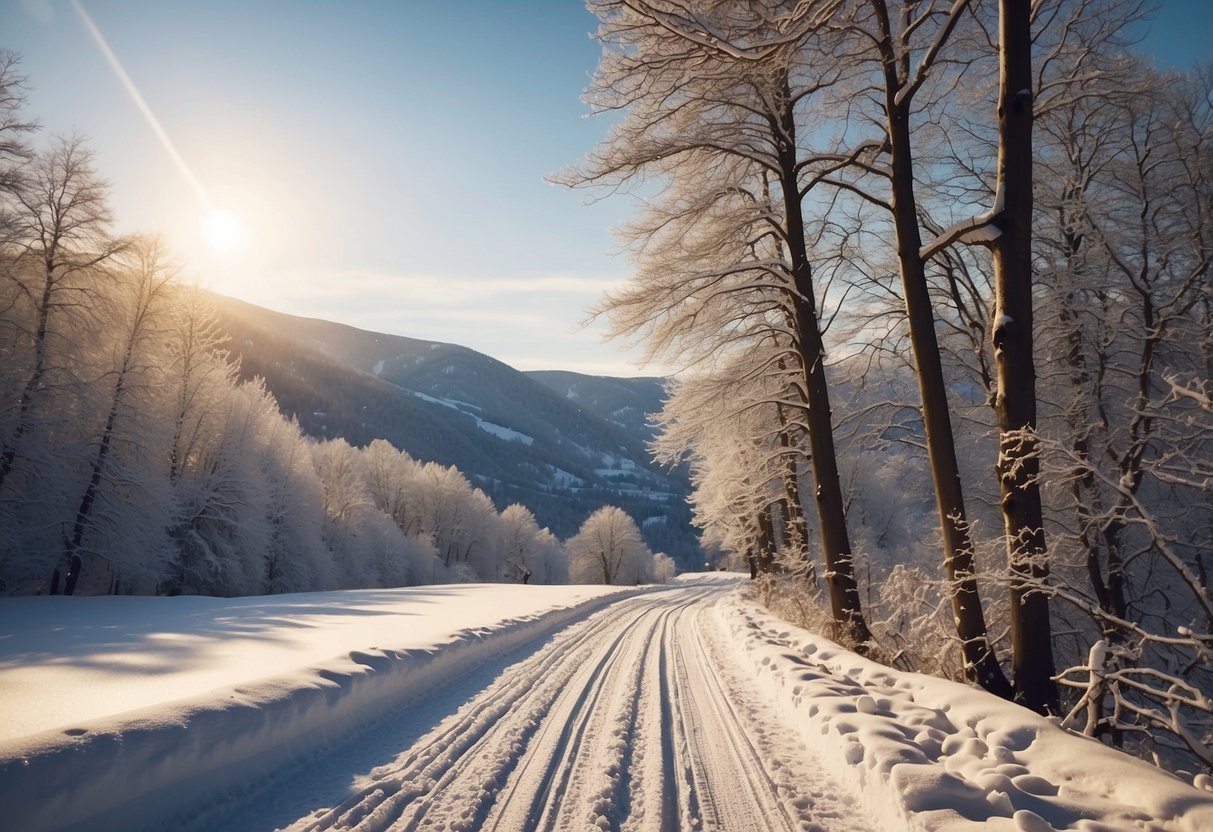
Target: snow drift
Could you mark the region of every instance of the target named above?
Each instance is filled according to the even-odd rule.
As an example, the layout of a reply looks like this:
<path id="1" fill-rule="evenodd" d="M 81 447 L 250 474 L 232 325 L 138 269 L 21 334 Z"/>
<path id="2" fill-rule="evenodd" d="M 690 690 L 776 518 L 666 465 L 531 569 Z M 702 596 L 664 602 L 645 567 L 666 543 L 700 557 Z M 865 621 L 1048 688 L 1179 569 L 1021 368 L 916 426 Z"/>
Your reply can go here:
<path id="1" fill-rule="evenodd" d="M 523 587 L 504 585 L 467 585 L 230 599 L 184 598 L 6 599 L 0 606 L 0 632 L 12 634 L 0 642 L 0 703 L 6 716 L 0 735 L 0 797 L 6 828 L 26 830 L 140 828 L 189 814 L 286 765 L 305 759 L 361 730 L 491 656 L 551 633 L 631 591 L 602 587 Z M 20 727 L 42 727 L 37 733 L 18 735 Z M 346 653 L 323 653 L 344 642 Z"/>

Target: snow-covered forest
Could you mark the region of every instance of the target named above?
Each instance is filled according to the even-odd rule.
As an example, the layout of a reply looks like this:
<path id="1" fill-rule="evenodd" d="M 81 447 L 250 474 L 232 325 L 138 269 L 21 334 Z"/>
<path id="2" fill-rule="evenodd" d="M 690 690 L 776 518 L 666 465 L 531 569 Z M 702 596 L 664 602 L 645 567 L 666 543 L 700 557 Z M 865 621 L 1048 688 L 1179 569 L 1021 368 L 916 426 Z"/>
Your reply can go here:
<path id="1" fill-rule="evenodd" d="M 6 595 L 50 593 L 238 595 L 460 581 L 566 582 L 571 569 L 585 582 L 662 581 L 673 572 L 671 560 L 645 547 L 631 518 L 616 509 L 588 518 L 569 551 L 520 504 L 499 511 L 455 468 L 417 461 L 380 439 L 359 449 L 341 439 L 315 442 L 284 417 L 260 380 L 240 381 L 206 293 L 179 280 L 172 256 L 153 238 L 116 237 L 110 232 L 105 184 L 84 138 L 42 137 L 22 110 L 23 86 L 17 55 L 0 55 L 3 248 L 0 258 L 0 391 L 0 592 Z M 587 561 L 624 564 L 596 574 Z"/>
<path id="2" fill-rule="evenodd" d="M 592 0 L 604 53 L 588 97 L 593 110 L 618 117 L 609 138 L 559 180 L 573 187 L 638 193 L 642 204 L 620 234 L 635 263 L 635 278 L 600 306 L 616 331 L 681 369 L 662 415 L 657 454 L 693 465 L 695 514 L 706 538 L 762 577 L 767 602 L 895 666 L 966 679 L 1155 760 L 1213 765 L 1213 598 L 1210 594 L 1213 308 L 1209 270 L 1213 242 L 1213 68 L 1162 74 L 1131 51 L 1134 30 L 1150 9 L 1135 0 L 1049 0 L 1035 3 L 903 2 L 782 3 Z"/>

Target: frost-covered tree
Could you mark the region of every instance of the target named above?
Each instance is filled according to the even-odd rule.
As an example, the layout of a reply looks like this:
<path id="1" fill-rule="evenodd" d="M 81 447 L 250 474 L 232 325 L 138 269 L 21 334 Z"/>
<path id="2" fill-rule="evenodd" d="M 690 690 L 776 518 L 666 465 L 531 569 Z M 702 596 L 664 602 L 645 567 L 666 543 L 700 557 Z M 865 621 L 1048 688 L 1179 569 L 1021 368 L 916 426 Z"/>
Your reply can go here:
<path id="1" fill-rule="evenodd" d="M 178 476 L 174 489 L 174 506 L 170 532 L 175 547 L 174 560 L 162 591 L 175 594 L 235 595 L 261 591 L 267 570 L 272 512 L 262 503 L 274 494 L 265 479 L 261 463 L 266 445 L 275 434 L 275 419 L 280 419 L 274 400 L 261 383 L 249 383 L 232 386 L 223 385 L 207 391 L 215 398 L 203 397 L 213 417 Z M 322 502 L 297 506 L 298 510 L 312 512 L 317 521 L 322 517 Z M 314 529 L 319 538 L 318 522 Z"/>
<path id="2" fill-rule="evenodd" d="M 539 527 L 532 512 L 521 504 L 512 504 L 502 511 L 500 517 L 500 537 L 497 545 L 499 556 L 498 579 L 540 583 L 557 583 L 563 580 L 562 575 L 567 576 L 567 568 L 560 543 L 550 531 Z"/>
<path id="3" fill-rule="evenodd" d="M 1187 378 L 1198 393 L 1208 375 L 1208 276 L 1213 248 L 1213 174 L 1207 147 L 1213 128 L 1206 75 L 1163 76 L 1126 60 L 1093 84 L 1092 94 L 1053 109 L 1039 122 L 1044 167 L 1051 173 L 1038 198 L 1043 202 L 1038 230 L 1044 289 L 1049 299 L 1039 332 L 1056 369 L 1043 374 L 1046 471 L 1060 573 L 1055 580 L 1067 623 L 1081 635 L 1066 652 L 1072 669 L 1086 664 L 1090 642 L 1099 641 L 1107 693 L 1086 701 L 1088 730 L 1122 741 L 1149 724 L 1156 746 L 1170 744 L 1161 728 L 1206 762 L 1213 757 L 1197 726 L 1210 726 L 1210 715 L 1188 688 L 1207 689 L 1213 681 L 1204 646 L 1212 617 L 1205 562 L 1213 531 L 1206 484 L 1194 472 L 1208 467 L 1209 436 L 1200 430 L 1200 398 L 1184 395 L 1174 382 Z"/>
<path id="4" fill-rule="evenodd" d="M 660 432 L 652 448 L 658 460 L 671 464 L 688 457 L 691 462 L 695 521 L 709 537 L 742 554 L 762 573 L 777 569 L 806 576 L 815 574 L 804 547 L 809 535 L 800 500 L 800 471 L 796 461 L 804 453 L 800 446 L 803 426 L 788 419 L 788 414 L 800 412 L 787 402 L 795 388 L 785 372 L 780 372 L 777 360 L 763 367 L 766 351 L 756 350 L 724 364 L 713 374 L 697 374 L 673 383 L 658 420 Z"/>
<path id="5" fill-rule="evenodd" d="M 271 419 L 257 460 L 264 484 L 263 501 L 260 506 L 266 529 L 263 583 L 259 586 L 252 584 L 244 592 L 280 593 L 322 589 L 338 586 L 337 570 L 323 540 L 323 485 L 316 473 L 310 440 L 303 436 L 298 424 L 278 416 Z"/>
<path id="6" fill-rule="evenodd" d="M 382 439 L 376 439 L 367 446 L 362 454 L 363 474 L 371 497 L 380 511 L 390 516 L 405 535 L 416 536 L 422 533 L 420 485 L 421 465 L 404 452 Z"/>
<path id="7" fill-rule="evenodd" d="M 341 438 L 315 444 L 313 448 L 313 460 L 323 488 L 324 498 L 324 539 L 333 555 L 342 584 L 348 587 L 373 585 L 376 580 L 374 565 L 382 545 L 380 528 L 372 524 L 372 515 L 377 512 L 362 476 L 358 458 L 358 451 Z"/>
<path id="8" fill-rule="evenodd" d="M 636 584 L 649 580 L 652 570 L 652 554 L 645 544 L 633 519 L 623 510 L 613 506 L 606 506 L 589 515 L 576 535 L 565 542 L 569 560 L 569 577 L 575 583 L 594 583 L 624 585 Z"/>
<path id="9" fill-rule="evenodd" d="M 851 569 L 851 550 L 840 493 L 823 340 L 826 312 L 812 262 L 804 205 L 809 187 L 800 136 L 810 129 L 815 94 L 839 81 L 837 69 L 802 59 L 793 39 L 783 37 L 772 47 L 747 48 L 788 26 L 783 11 L 763 2 L 692 5 L 603 0 L 589 5 L 599 18 L 603 55 L 589 98 L 596 109 L 626 113 L 605 142 L 566 183 L 620 186 L 657 177 L 666 188 L 625 231 L 639 265 L 631 286 L 605 302 L 617 334 L 644 337 L 650 353 L 692 365 L 711 362 L 736 343 L 765 331 L 781 337 L 785 366 L 799 373 L 797 406 L 806 427 L 826 579 L 837 629 L 859 644 L 869 639 Z M 811 29 L 825 21 L 816 13 L 796 23 L 795 29 Z"/>
<path id="10" fill-rule="evenodd" d="M 466 580 L 492 580 L 496 578 L 497 562 L 492 546 L 497 536 L 497 515 L 490 499 L 481 491 L 472 487 L 463 474 L 453 467 L 447 467 L 434 463 L 425 463 L 418 472 L 418 493 L 419 532 L 432 542 L 445 568 L 454 570 Z"/>
<path id="11" fill-rule="evenodd" d="M 69 530 L 65 532 L 63 556 L 50 581 L 50 593 L 73 594 L 87 552 L 108 551 L 117 559 L 127 579 L 153 586 L 162 575 L 162 562 L 167 559 L 167 548 L 158 533 L 153 540 L 120 539 L 100 548 L 91 541 L 95 536 L 121 534 L 130 529 L 162 525 L 166 519 L 153 509 L 166 507 L 162 501 L 154 498 L 156 490 L 150 479 L 160 473 L 151 464 L 159 461 L 151 447 L 158 442 L 156 412 L 163 378 L 161 345 L 167 324 L 173 272 L 158 241 L 145 239 L 127 250 L 121 260 L 112 264 L 114 290 L 108 300 L 111 355 L 100 385 L 106 393 L 99 402 L 104 418 L 92 440 L 85 481 Z"/>
<path id="12" fill-rule="evenodd" d="M 109 215 L 105 185 L 95 172 L 92 155 L 80 137 L 57 139 L 49 149 L 37 155 L 14 189 L 10 239 L 11 265 L 5 272 L 10 313 L 7 321 L 15 336 L 13 363 L 17 384 L 11 412 L 5 412 L 4 434 L 0 438 L 0 490 L 4 489 L 21 451 L 22 444 L 51 393 L 71 382 L 76 358 L 71 352 L 72 339 L 81 327 L 91 326 L 98 307 L 94 294 L 107 273 L 99 267 L 123 246 L 108 236 Z"/>

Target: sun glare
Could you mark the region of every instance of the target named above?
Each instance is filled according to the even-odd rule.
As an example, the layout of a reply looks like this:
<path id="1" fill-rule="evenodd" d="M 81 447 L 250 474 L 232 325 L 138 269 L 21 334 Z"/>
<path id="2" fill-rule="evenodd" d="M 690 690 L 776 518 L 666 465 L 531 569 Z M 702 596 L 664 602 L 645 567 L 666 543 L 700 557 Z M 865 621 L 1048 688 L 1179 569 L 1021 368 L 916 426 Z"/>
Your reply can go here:
<path id="1" fill-rule="evenodd" d="M 239 215 L 229 209 L 219 208 L 211 211 L 203 220 L 203 236 L 207 245 L 213 252 L 224 255 L 234 253 L 243 247 L 246 241 L 245 226 Z"/>

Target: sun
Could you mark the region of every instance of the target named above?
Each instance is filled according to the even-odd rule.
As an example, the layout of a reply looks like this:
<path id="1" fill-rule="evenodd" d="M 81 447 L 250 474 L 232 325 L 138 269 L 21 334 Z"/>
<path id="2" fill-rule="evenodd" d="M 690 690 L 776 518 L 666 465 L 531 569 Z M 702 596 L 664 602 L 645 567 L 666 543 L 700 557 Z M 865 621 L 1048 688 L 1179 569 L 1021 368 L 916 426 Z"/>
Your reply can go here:
<path id="1" fill-rule="evenodd" d="M 210 250 L 218 254 L 225 255 L 233 254 L 242 249 L 246 241 L 245 223 L 236 212 L 225 208 L 217 208 L 210 211 L 203 220 L 202 232 L 204 241 Z"/>

